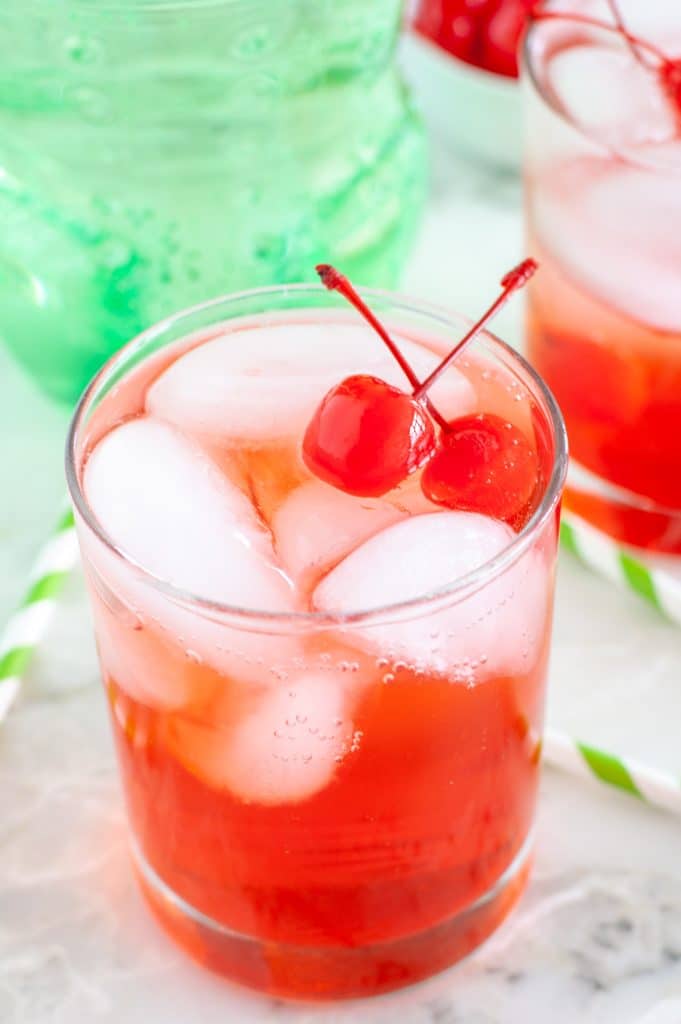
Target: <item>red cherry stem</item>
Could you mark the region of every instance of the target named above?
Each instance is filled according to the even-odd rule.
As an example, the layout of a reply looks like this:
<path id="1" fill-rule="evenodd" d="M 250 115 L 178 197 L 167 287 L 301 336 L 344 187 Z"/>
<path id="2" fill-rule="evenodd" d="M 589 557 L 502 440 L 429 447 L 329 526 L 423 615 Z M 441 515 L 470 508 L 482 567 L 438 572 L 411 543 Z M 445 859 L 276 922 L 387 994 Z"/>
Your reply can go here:
<path id="1" fill-rule="evenodd" d="M 364 302 L 346 277 L 332 266 L 324 264 L 318 264 L 315 268 L 326 288 L 337 291 L 345 297 L 360 313 L 382 339 L 414 388 L 419 387 L 419 381 L 409 364 L 381 324 Z"/>
<path id="2" fill-rule="evenodd" d="M 619 8 L 617 0 L 606 0 L 611 11 L 616 29 L 626 41 L 627 45 L 635 59 L 646 68 L 650 69 L 649 64 L 644 60 L 637 44 L 636 38 L 630 34 L 625 24 Z"/>
<path id="3" fill-rule="evenodd" d="M 339 292 L 355 307 L 381 338 L 402 369 L 412 387 L 414 399 L 424 401 L 430 414 L 444 431 L 450 426 L 427 397 L 427 392 L 452 363 L 486 326 L 506 303 L 513 293 L 525 285 L 534 274 L 538 266 L 534 259 L 527 258 L 503 276 L 501 282 L 502 292 L 484 314 L 471 328 L 446 357 L 424 381 L 420 382 L 413 370 L 385 329 L 366 305 L 347 278 L 332 266 L 325 264 L 317 265 L 316 270 L 326 288 Z"/>
<path id="4" fill-rule="evenodd" d="M 428 390 L 447 369 L 451 364 L 485 327 L 505 304 L 514 292 L 525 285 L 537 270 L 538 265 L 534 259 L 529 258 L 523 261 L 503 277 L 501 281 L 502 292 L 484 314 L 472 327 L 434 371 L 423 381 L 414 393 L 414 398 L 419 399 L 423 398 Z"/>
<path id="5" fill-rule="evenodd" d="M 593 17 L 571 12 L 549 11 L 539 9 L 534 11 L 533 18 L 537 20 L 553 20 L 568 21 L 624 36 L 630 44 L 634 44 L 640 49 L 647 51 L 657 58 L 664 66 L 671 66 L 674 62 L 655 45 L 630 33 L 625 29 L 620 28 L 618 24 L 612 24 Z"/>
<path id="6" fill-rule="evenodd" d="M 322 282 L 327 289 L 337 291 L 353 305 L 381 338 L 399 365 L 414 390 L 420 388 L 420 382 L 410 365 L 386 330 L 367 306 L 347 278 L 332 266 L 325 264 L 315 266 Z M 430 401 L 426 400 L 429 413 L 444 430 L 447 426 L 446 421 L 435 408 Z"/>

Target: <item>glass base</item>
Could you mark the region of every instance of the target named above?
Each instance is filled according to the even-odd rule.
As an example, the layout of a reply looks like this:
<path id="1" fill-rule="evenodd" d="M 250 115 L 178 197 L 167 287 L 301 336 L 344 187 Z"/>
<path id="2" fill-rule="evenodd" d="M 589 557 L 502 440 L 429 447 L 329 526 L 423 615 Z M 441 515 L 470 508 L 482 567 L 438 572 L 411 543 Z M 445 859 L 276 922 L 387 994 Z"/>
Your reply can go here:
<path id="1" fill-rule="evenodd" d="M 133 849 L 135 867 L 145 897 L 155 915 L 171 937 L 204 966 L 250 988 L 279 997 L 302 1000 L 322 1000 L 372 996 L 406 986 L 435 974 L 464 957 L 483 942 L 503 921 L 522 894 L 531 869 L 532 845 L 529 837 L 516 859 L 492 888 L 469 907 L 426 931 L 384 943 L 359 948 L 299 946 L 261 940 L 235 932 L 198 911 L 169 889 L 137 850 Z"/>
<path id="2" fill-rule="evenodd" d="M 669 508 L 658 504 L 653 500 L 616 486 L 587 470 L 572 459 L 564 499 L 565 507 L 603 532 L 624 544 L 665 554 L 681 554 L 681 509 Z"/>

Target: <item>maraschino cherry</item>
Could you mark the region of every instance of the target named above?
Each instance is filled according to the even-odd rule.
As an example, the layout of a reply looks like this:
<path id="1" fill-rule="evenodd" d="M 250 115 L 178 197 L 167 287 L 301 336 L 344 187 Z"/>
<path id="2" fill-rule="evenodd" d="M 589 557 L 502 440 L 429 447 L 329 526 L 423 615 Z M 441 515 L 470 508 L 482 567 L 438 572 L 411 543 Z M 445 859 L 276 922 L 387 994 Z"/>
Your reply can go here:
<path id="1" fill-rule="evenodd" d="M 518 429 L 496 417 L 483 416 L 476 429 L 489 434 L 484 444 L 486 457 L 480 458 L 480 446 L 470 445 L 473 434 L 463 435 L 460 419 L 448 424 L 433 405 L 426 393 L 513 294 L 529 280 L 537 264 L 528 258 L 501 279 L 502 292 L 486 312 L 424 381 L 420 382 L 400 350 L 346 278 L 331 266 L 321 264 L 317 269 L 324 284 L 347 298 L 374 328 L 401 367 L 412 388 L 411 394 L 370 375 L 353 375 L 332 388 L 323 399 L 308 426 L 303 441 L 303 457 L 307 467 L 321 479 L 346 492 L 358 496 L 380 496 L 393 489 L 424 464 L 434 465 L 425 494 L 438 504 L 465 509 L 471 501 L 477 501 L 476 509 L 507 520 L 526 504 L 537 479 L 536 454 Z M 484 486 L 491 473 L 495 480 L 506 470 L 513 474 L 508 499 L 502 504 L 497 493 L 502 487 L 501 479 L 495 489 Z M 438 441 L 434 423 L 441 428 Z M 466 494 L 461 481 L 468 480 Z M 535 458 L 533 465 L 528 452 Z"/>
<path id="2" fill-rule="evenodd" d="M 417 400 L 411 395 L 371 375 L 353 375 L 331 389 L 318 407 L 306 431 L 303 442 L 303 457 L 309 469 L 319 477 L 337 488 L 358 496 L 373 497 L 382 495 L 397 486 L 428 459 L 435 450 L 435 431 L 424 402 Z M 387 332 L 363 301 L 345 276 L 329 265 L 319 265 L 316 269 L 322 281 L 329 290 L 337 290 L 362 314 L 386 345 L 414 389 L 420 386 L 419 380 Z"/>
<path id="3" fill-rule="evenodd" d="M 536 489 L 538 476 L 538 455 L 523 433 L 511 423 L 492 413 L 480 413 L 458 418 L 450 423 L 447 431 L 443 432 L 438 450 L 426 466 L 421 481 L 423 492 L 432 502 L 449 508 L 470 511 L 482 511 L 513 526 L 519 525 Z"/>
<path id="4" fill-rule="evenodd" d="M 318 408 L 306 431 L 303 443 L 303 455 L 308 468 L 320 478 L 339 489 L 356 496 L 373 497 L 382 495 L 396 487 L 410 474 L 419 468 L 433 454 L 436 444 L 434 427 L 424 405 L 408 394 L 374 376 L 354 374 L 329 391 Z"/>
<path id="5" fill-rule="evenodd" d="M 519 41 L 535 0 L 420 0 L 415 12 L 414 29 L 460 60 L 493 73 L 514 78 L 518 76 L 517 50 Z"/>

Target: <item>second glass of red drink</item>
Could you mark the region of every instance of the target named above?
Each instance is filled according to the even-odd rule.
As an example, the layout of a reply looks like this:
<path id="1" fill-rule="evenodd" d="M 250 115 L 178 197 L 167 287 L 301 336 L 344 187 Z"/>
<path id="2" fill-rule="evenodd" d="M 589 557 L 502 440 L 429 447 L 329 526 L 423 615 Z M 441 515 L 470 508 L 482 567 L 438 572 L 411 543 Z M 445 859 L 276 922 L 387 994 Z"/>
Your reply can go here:
<path id="1" fill-rule="evenodd" d="M 611 18 L 603 20 L 603 6 L 589 0 L 547 3 L 528 31 L 525 56 L 526 142 L 526 204 L 529 248 L 542 263 L 541 279 L 530 287 L 527 326 L 528 356 L 555 393 L 567 421 L 572 458 L 566 501 L 569 508 L 622 542 L 681 555 L 681 104 L 681 24 L 676 6 L 663 0 L 611 3 Z"/>
<path id="2" fill-rule="evenodd" d="M 94 379 L 75 414 L 66 463 L 94 615 L 100 659 L 128 807 L 134 864 L 147 899 L 167 930 L 201 962 L 252 987 L 290 997 L 323 998 L 374 994 L 423 978 L 464 956 L 494 929 L 516 901 L 527 878 L 539 767 L 560 496 L 566 465 L 565 433 L 554 400 L 534 372 L 503 343 L 484 333 L 440 372 L 441 359 L 469 329 L 458 317 L 380 293 L 364 293 L 394 351 L 335 293 L 318 286 L 272 288 L 221 299 L 172 318 L 133 341 Z M 327 283 L 357 298 L 342 277 L 326 274 Z M 498 302 L 520 281 L 511 275 Z"/>

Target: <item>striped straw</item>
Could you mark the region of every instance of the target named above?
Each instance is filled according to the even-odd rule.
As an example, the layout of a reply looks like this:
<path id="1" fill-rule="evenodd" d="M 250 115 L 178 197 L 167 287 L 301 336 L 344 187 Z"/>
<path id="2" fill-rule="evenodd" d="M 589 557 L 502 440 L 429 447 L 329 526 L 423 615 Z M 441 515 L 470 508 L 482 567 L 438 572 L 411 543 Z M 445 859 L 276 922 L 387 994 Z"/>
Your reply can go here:
<path id="1" fill-rule="evenodd" d="M 618 756 L 612 753 L 578 741 L 558 731 L 549 729 L 545 734 L 543 744 L 543 756 L 546 763 L 575 775 L 613 787 L 651 805 L 676 813 L 681 813 L 681 779 L 631 759 Z"/>
<path id="2" fill-rule="evenodd" d="M 70 509 L 61 518 L 46 544 L 40 551 L 29 578 L 29 587 L 18 608 L 10 618 L 0 639 L 0 722 L 4 719 L 19 693 L 24 676 L 34 653 L 39 646 L 53 617 L 61 591 L 78 559 L 78 548 L 73 514 Z"/>
<path id="3" fill-rule="evenodd" d="M 563 547 L 590 568 L 641 598 L 675 623 L 681 625 L 681 581 L 663 569 L 647 564 L 629 550 L 576 515 L 564 511 L 561 526 L 561 542 Z M 681 814 L 681 779 L 631 759 L 594 747 L 554 730 L 548 730 L 544 739 L 544 756 L 547 763 L 576 775 L 603 783 L 660 808 Z"/>
<path id="4" fill-rule="evenodd" d="M 561 527 L 561 540 L 563 547 L 600 574 L 638 595 L 674 622 L 681 625 L 681 577 L 677 578 L 663 569 L 646 564 L 644 560 L 574 514 L 564 511 Z"/>

